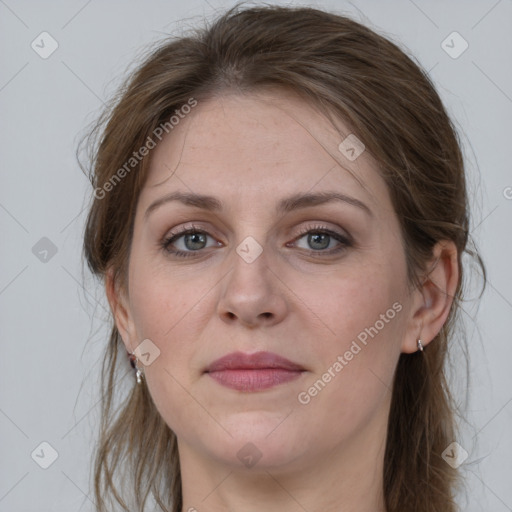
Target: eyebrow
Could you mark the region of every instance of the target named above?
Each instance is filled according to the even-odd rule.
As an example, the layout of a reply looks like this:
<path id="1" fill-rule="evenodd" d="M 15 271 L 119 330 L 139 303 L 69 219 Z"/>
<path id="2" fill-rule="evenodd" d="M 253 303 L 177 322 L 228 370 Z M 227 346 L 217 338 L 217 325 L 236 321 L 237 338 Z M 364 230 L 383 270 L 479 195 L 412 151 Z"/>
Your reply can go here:
<path id="1" fill-rule="evenodd" d="M 367 205 L 359 200 L 341 193 L 330 191 L 325 192 L 297 194 L 281 200 L 276 207 L 276 214 L 284 214 L 298 209 L 315 206 L 328 203 L 335 201 L 341 201 L 357 207 L 366 212 L 369 216 L 373 216 L 373 213 Z M 151 213 L 163 205 L 170 202 L 177 201 L 185 205 L 215 212 L 222 210 L 222 202 L 213 196 L 184 192 L 173 192 L 154 201 L 147 209 L 144 215 L 146 220 Z"/>

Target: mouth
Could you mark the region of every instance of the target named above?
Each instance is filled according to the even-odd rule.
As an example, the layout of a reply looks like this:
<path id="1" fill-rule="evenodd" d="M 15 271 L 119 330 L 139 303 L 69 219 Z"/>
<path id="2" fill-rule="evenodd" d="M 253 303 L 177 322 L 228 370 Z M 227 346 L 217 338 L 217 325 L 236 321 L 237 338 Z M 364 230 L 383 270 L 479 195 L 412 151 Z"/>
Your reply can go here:
<path id="1" fill-rule="evenodd" d="M 276 354 L 268 352 L 259 352 L 252 354 L 247 354 L 240 352 L 234 352 L 215 361 L 206 368 L 205 373 L 222 385 L 240 391 L 257 391 L 266 389 L 289 382 L 298 378 L 306 371 L 303 367 Z"/>

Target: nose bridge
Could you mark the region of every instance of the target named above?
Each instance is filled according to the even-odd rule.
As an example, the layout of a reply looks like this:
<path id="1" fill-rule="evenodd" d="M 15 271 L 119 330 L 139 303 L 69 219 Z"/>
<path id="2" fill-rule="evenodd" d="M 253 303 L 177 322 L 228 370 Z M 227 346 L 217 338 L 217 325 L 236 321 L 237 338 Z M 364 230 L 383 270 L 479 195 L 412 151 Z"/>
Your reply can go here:
<path id="1" fill-rule="evenodd" d="M 237 244 L 230 260 L 232 267 L 232 271 L 228 280 L 230 285 L 235 292 L 250 296 L 269 292 L 269 274 L 272 275 L 267 267 L 271 264 L 271 250 L 260 235 L 259 240 L 252 236 L 246 236 L 242 241 Z"/>
<path id="2" fill-rule="evenodd" d="M 244 201 L 240 196 L 238 199 L 238 209 L 239 213 L 234 219 L 234 231 L 235 237 L 234 250 L 230 262 L 234 267 L 232 273 L 240 273 L 242 277 L 246 275 L 251 279 L 254 274 L 265 274 L 266 267 L 271 264 L 271 248 L 268 243 L 268 234 L 274 220 L 269 214 L 269 208 L 254 208 L 254 199 L 252 193 Z"/>
<path id="3" fill-rule="evenodd" d="M 254 324 L 264 319 L 268 322 L 270 318 L 277 322 L 286 311 L 286 302 L 279 289 L 279 285 L 271 268 L 274 260 L 271 248 L 267 247 L 264 241 L 260 243 L 254 236 L 247 236 L 234 247 L 234 251 L 230 255 L 229 262 L 231 269 L 223 286 L 218 306 L 220 315 L 224 318 L 237 318 L 245 324 Z"/>

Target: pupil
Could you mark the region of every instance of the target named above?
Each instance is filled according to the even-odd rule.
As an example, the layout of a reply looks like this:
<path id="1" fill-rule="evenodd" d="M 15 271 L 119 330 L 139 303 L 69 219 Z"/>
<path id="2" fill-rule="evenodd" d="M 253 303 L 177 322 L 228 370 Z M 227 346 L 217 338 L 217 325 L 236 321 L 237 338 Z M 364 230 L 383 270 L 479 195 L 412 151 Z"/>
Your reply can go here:
<path id="1" fill-rule="evenodd" d="M 198 249 L 202 248 L 200 244 L 204 244 L 205 240 L 205 235 L 202 233 L 196 233 L 194 234 L 189 234 L 185 235 L 185 246 L 189 249 L 191 250 Z M 187 242 L 192 241 L 192 246 Z M 199 246 L 194 246 L 194 244 L 199 244 Z"/>
<path id="2" fill-rule="evenodd" d="M 311 245 L 312 242 L 315 243 L 319 242 L 322 237 L 324 242 L 323 245 L 320 241 L 320 247 L 315 247 L 313 248 L 321 249 L 325 249 L 329 244 L 328 235 L 324 233 L 316 233 L 318 234 L 309 235 L 308 241 Z"/>

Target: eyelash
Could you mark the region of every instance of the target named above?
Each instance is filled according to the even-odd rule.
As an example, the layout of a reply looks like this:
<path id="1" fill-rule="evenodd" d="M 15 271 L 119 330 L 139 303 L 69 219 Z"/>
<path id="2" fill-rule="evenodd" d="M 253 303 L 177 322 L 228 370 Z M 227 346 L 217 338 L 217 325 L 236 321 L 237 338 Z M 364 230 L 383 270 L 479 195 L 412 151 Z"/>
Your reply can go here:
<path id="1" fill-rule="evenodd" d="M 337 240 L 340 244 L 337 248 L 328 250 L 305 250 L 311 255 L 329 256 L 340 252 L 353 245 L 349 237 L 333 231 L 323 226 L 317 225 L 315 226 L 310 226 L 301 231 L 293 241 L 299 240 L 305 235 L 310 233 L 321 234 L 325 234 Z M 199 253 L 201 249 L 194 251 L 170 250 L 169 246 L 178 239 L 187 234 L 195 233 L 196 234 L 203 234 L 211 236 L 205 231 L 197 227 L 193 226 L 192 227 L 182 230 L 176 233 L 170 233 L 169 236 L 165 237 L 160 244 L 163 251 L 176 257 L 183 258 L 194 257 L 194 253 Z"/>

